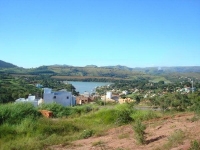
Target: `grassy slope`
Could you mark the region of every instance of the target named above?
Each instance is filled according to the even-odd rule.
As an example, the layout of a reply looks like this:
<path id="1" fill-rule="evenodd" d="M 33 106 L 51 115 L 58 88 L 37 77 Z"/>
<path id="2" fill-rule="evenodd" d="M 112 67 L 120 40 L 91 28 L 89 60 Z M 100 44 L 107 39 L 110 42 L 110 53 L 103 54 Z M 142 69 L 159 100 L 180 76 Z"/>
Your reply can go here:
<path id="1" fill-rule="evenodd" d="M 15 109 L 15 105 L 8 104 L 4 106 L 6 107 L 0 105 L 1 107 L 0 115 L 7 110 L 12 108 L 12 113 L 19 117 L 20 113 L 26 112 L 27 117 L 22 118 L 25 114 L 21 114 L 21 118 L 14 119 L 16 118 L 11 114 L 7 116 L 7 120 L 4 120 L 4 123 L 0 125 L 0 149 L 4 150 L 9 149 L 19 149 L 21 150 L 29 148 L 30 149 L 45 149 L 45 147 L 52 145 L 61 144 L 65 145 L 70 143 L 72 141 L 80 139 L 87 138 L 91 136 L 101 136 L 109 129 L 121 125 L 129 123 L 137 118 L 149 119 L 148 116 L 151 118 L 158 115 L 152 115 L 152 113 L 139 113 L 139 110 L 131 119 L 131 114 L 137 111 L 130 108 L 132 107 L 127 107 L 127 105 L 117 105 L 112 107 L 100 109 L 92 109 L 88 114 L 87 112 L 88 108 L 93 106 L 86 105 L 81 108 L 79 106 L 72 108 L 75 109 L 71 115 L 67 119 L 63 118 L 46 119 L 42 117 L 34 118 L 28 113 L 31 109 L 31 113 L 36 112 L 35 108 L 30 108 L 30 106 L 26 108 L 17 106 L 18 110 Z M 80 115 L 80 109 L 82 110 Z"/>

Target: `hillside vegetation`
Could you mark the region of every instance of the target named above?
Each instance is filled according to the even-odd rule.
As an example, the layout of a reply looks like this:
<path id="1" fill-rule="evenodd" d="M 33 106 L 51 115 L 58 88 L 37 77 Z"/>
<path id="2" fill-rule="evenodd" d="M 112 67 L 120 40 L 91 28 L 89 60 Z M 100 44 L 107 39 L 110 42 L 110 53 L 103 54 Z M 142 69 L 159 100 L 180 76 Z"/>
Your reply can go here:
<path id="1" fill-rule="evenodd" d="M 88 65 L 84 67 L 78 67 L 66 65 L 58 65 L 42 66 L 35 68 L 31 68 L 27 69 L 19 67 L 3 61 L 0 61 L 0 73 L 5 73 L 21 75 L 48 75 L 55 76 L 56 78 L 69 77 L 67 78 L 72 77 L 77 79 L 78 80 L 83 80 L 86 78 L 92 78 L 90 79 L 97 78 L 95 79 L 103 78 L 107 78 L 115 80 L 116 79 L 126 79 L 130 80 L 135 79 L 142 76 L 142 77 L 147 78 L 153 80 L 156 78 L 165 77 L 166 81 L 170 81 L 173 77 L 177 78 L 177 76 L 182 77 L 180 76 L 186 77 L 188 76 L 196 78 L 200 78 L 200 68 L 199 66 L 173 67 L 154 67 L 136 68 L 132 68 L 124 66 L 116 65 L 118 66 L 106 66 L 100 67 L 93 65 Z"/>
<path id="2" fill-rule="evenodd" d="M 7 62 L 0 60 L 0 68 L 12 68 L 17 67 L 17 66 Z"/>

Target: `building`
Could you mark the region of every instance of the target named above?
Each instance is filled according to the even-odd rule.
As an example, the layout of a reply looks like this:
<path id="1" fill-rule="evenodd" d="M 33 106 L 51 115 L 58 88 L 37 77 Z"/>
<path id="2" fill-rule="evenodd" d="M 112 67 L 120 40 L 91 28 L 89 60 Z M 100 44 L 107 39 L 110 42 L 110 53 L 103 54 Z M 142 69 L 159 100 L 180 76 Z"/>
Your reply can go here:
<path id="1" fill-rule="evenodd" d="M 76 103 L 76 97 L 72 95 L 72 93 L 65 90 L 56 91 L 52 91 L 52 89 L 48 88 L 44 88 L 44 92 L 43 97 L 44 103 L 52 103 L 54 102 L 60 104 L 64 106 L 74 106 Z"/>
<path id="2" fill-rule="evenodd" d="M 42 88 L 44 86 L 40 84 L 36 84 L 37 89 L 38 88 Z"/>
<path id="3" fill-rule="evenodd" d="M 38 99 L 34 98 L 36 97 L 32 95 L 29 95 L 27 99 L 23 98 L 20 98 L 14 101 L 17 103 L 21 102 L 26 103 L 32 103 L 35 107 L 38 106 Z"/>
<path id="4" fill-rule="evenodd" d="M 107 93 L 106 91 L 106 99 L 112 99 L 112 92 L 108 91 Z"/>
<path id="5" fill-rule="evenodd" d="M 135 100 L 130 99 L 132 98 L 128 98 L 122 99 L 121 98 L 118 100 L 119 104 L 128 103 L 135 102 Z"/>
<path id="6" fill-rule="evenodd" d="M 123 93 L 121 94 L 127 95 L 129 93 L 127 92 L 129 91 L 125 90 L 121 92 Z"/>
<path id="7" fill-rule="evenodd" d="M 84 97 L 90 97 L 90 93 L 86 91 L 82 94 Z"/>
<path id="8" fill-rule="evenodd" d="M 83 95 L 79 95 L 81 96 L 77 96 L 76 99 L 76 103 L 77 105 L 86 104 L 92 102 L 93 102 L 93 98 L 91 97 L 86 97 Z"/>

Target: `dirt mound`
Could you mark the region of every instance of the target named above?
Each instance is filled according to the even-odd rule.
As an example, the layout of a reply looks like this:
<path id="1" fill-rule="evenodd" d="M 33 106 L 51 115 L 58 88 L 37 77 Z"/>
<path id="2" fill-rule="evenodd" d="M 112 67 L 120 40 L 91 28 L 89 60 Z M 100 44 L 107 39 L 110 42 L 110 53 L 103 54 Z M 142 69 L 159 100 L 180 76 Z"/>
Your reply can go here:
<path id="1" fill-rule="evenodd" d="M 138 145 L 134 137 L 134 133 L 132 125 L 126 125 L 111 129 L 103 135 L 99 137 L 93 137 L 86 139 L 75 141 L 71 144 L 66 146 L 59 145 L 51 147 L 52 149 L 59 150 L 116 150 L 144 150 L 142 149 L 149 150 L 161 150 L 165 149 L 180 150 L 185 150 L 189 149 L 191 141 L 195 139 L 200 141 L 199 131 L 200 133 L 200 127 L 198 122 L 191 121 L 194 115 L 191 112 L 186 114 L 176 115 L 152 120 L 143 122 L 147 127 L 145 131 L 146 135 L 146 145 Z M 174 141 L 174 143 L 169 143 L 169 139 L 175 132 L 180 131 L 185 135 L 178 142 Z M 176 140 L 175 138 L 171 141 Z"/>

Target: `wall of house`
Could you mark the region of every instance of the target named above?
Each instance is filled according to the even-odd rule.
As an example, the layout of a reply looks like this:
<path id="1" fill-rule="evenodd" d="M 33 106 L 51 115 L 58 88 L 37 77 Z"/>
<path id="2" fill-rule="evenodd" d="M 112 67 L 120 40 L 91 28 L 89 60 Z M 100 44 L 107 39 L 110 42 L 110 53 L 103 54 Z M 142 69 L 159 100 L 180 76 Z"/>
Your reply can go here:
<path id="1" fill-rule="evenodd" d="M 54 93 L 44 93 L 43 95 L 44 103 L 48 103 L 46 104 L 50 103 L 53 103 L 54 101 L 53 96 L 54 98 Z"/>
<path id="2" fill-rule="evenodd" d="M 76 101 L 75 103 L 76 99 L 75 96 L 72 95 L 71 92 L 54 92 L 50 93 L 44 93 L 44 94 L 43 98 L 45 103 L 51 103 L 55 102 L 64 106 L 68 106 L 75 105 Z"/>
<path id="3" fill-rule="evenodd" d="M 54 100 L 55 102 L 60 104 L 64 106 L 70 106 L 72 103 L 72 95 L 70 93 L 64 92 L 62 93 L 58 93 L 56 96 L 55 94 L 56 98 Z"/>

